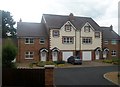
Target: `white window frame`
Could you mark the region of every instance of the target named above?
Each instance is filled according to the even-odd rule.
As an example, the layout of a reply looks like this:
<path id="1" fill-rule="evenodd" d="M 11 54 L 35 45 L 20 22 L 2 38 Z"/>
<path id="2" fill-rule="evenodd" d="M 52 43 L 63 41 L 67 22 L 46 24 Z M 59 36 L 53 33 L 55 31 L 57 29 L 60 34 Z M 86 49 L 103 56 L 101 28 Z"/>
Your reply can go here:
<path id="1" fill-rule="evenodd" d="M 115 40 L 111 40 L 111 44 L 116 45 L 117 43 L 117 41 Z"/>
<path id="2" fill-rule="evenodd" d="M 100 32 L 95 32 L 95 38 L 100 38 Z"/>
<path id="3" fill-rule="evenodd" d="M 41 45 L 42 44 L 45 44 L 45 37 L 40 37 L 39 41 Z"/>
<path id="4" fill-rule="evenodd" d="M 59 37 L 59 30 L 53 30 L 53 37 Z"/>
<path id="5" fill-rule="evenodd" d="M 111 53 L 112 56 L 116 56 L 116 53 L 118 53 L 114 50 L 112 50 Z"/>
<path id="6" fill-rule="evenodd" d="M 108 44 L 108 41 L 104 41 L 104 44 Z"/>
<path id="7" fill-rule="evenodd" d="M 34 38 L 25 38 L 25 44 L 34 44 Z M 27 40 L 28 40 L 28 41 L 27 42 Z M 31 43 L 31 41 L 32 41 L 32 42 Z"/>
<path id="8" fill-rule="evenodd" d="M 88 25 L 84 26 L 84 32 L 88 32 L 86 33 L 90 32 L 90 27 L 91 26 Z"/>
<path id="9" fill-rule="evenodd" d="M 63 44 L 74 44 L 74 37 L 63 37 Z"/>
<path id="10" fill-rule="evenodd" d="M 71 27 L 73 27 L 69 24 L 66 24 L 65 26 L 65 30 L 66 32 L 70 32 L 71 31 Z"/>
<path id="11" fill-rule="evenodd" d="M 26 51 L 25 54 L 25 59 L 33 59 L 34 55 L 34 52 L 30 51 Z M 28 56 L 28 57 L 27 58 L 27 56 Z"/>
<path id="12" fill-rule="evenodd" d="M 83 37 L 82 39 L 82 43 L 85 44 L 92 44 L 92 37 Z"/>

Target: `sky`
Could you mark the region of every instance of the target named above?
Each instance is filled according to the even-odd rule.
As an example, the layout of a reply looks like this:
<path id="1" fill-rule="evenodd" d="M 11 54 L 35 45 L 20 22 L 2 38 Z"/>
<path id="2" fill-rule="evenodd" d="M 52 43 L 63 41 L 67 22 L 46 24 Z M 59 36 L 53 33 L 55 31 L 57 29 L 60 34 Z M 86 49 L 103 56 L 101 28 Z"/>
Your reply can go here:
<path id="1" fill-rule="evenodd" d="M 13 17 L 13 18 L 17 23 L 20 19 L 21 18 L 23 22 L 35 22 L 40 23 L 41 21 L 42 14 L 51 14 L 66 15 L 70 15 L 68 14 L 72 13 L 76 16 L 85 17 L 90 17 L 94 19 L 98 25 L 103 26 L 109 27 L 109 26 L 113 25 L 113 29 L 118 33 L 118 3 L 120 0 L 0 0 L 0 10 L 2 10 L 9 11 Z"/>

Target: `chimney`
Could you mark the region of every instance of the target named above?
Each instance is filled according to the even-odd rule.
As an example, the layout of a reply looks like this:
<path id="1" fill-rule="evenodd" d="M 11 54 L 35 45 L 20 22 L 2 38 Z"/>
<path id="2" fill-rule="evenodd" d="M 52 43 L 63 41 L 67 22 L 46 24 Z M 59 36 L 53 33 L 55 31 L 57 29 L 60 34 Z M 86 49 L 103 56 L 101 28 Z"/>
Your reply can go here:
<path id="1" fill-rule="evenodd" d="M 111 24 L 110 28 L 111 32 L 113 30 L 113 26 Z"/>
<path id="2" fill-rule="evenodd" d="M 22 19 L 20 18 L 19 22 L 22 22 Z"/>
<path id="3" fill-rule="evenodd" d="M 113 29 L 113 26 L 111 24 L 110 28 Z"/>
<path id="4" fill-rule="evenodd" d="M 69 18 L 70 21 L 74 21 L 75 18 L 74 17 L 73 13 L 70 13 Z"/>

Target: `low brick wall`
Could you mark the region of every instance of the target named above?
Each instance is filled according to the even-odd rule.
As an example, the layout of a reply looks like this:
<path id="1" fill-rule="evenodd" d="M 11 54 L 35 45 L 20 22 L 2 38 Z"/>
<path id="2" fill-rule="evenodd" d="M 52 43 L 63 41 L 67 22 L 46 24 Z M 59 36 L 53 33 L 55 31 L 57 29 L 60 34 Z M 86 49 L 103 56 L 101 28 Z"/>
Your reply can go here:
<path id="1" fill-rule="evenodd" d="M 54 85 L 53 74 L 54 70 L 54 66 L 46 66 L 42 68 L 32 68 L 34 69 L 26 68 L 10 69 L 3 69 L 2 72 L 2 87 L 10 87 L 8 86 L 14 87 L 12 86 L 19 87 L 17 86 L 22 87 L 26 87 L 24 86 L 33 87 L 39 87 L 37 86 L 42 87 L 49 87 L 47 86 L 53 87 Z"/>

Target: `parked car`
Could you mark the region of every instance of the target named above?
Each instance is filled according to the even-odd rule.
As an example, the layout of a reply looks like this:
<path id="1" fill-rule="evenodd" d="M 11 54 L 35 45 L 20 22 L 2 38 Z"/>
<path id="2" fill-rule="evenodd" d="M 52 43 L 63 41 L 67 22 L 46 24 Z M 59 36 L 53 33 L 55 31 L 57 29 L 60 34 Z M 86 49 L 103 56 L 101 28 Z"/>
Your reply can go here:
<path id="1" fill-rule="evenodd" d="M 82 62 L 82 59 L 78 56 L 70 56 L 67 60 L 68 63 L 75 64 L 80 64 L 81 66 Z"/>

